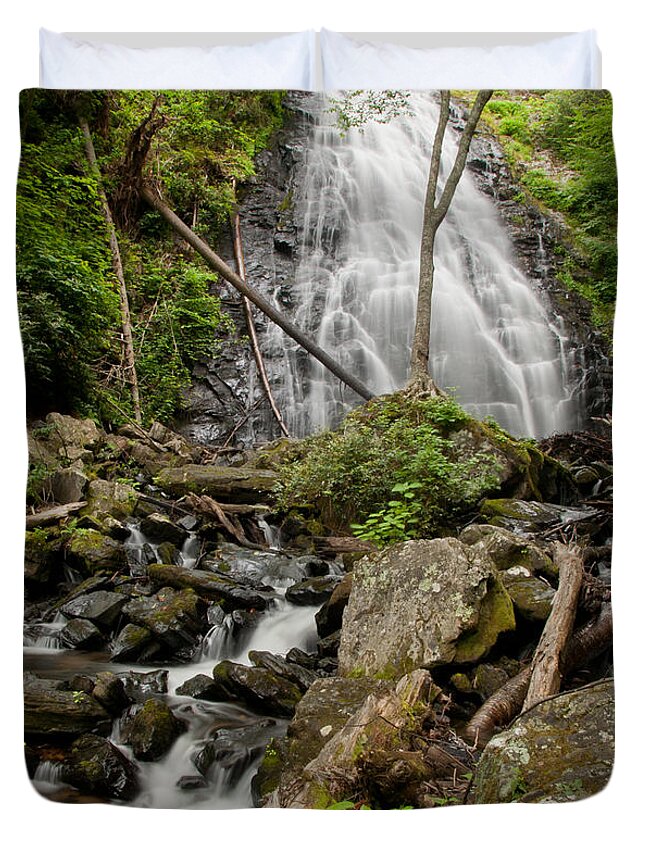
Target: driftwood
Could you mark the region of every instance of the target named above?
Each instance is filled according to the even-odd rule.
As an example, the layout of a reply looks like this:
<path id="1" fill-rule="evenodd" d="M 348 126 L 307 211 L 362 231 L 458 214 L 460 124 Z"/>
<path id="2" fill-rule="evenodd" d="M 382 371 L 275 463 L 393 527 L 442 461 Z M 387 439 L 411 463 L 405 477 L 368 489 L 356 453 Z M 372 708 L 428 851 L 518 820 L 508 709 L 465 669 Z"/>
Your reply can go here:
<path id="1" fill-rule="evenodd" d="M 370 400 L 374 395 L 365 385 L 353 376 L 311 339 L 304 335 L 298 326 L 287 318 L 268 300 L 254 288 L 249 285 L 233 270 L 162 201 L 158 193 L 146 185 L 141 188 L 141 197 L 163 217 L 180 236 L 220 275 L 239 292 L 246 297 L 293 339 L 344 383 L 366 400 Z"/>
<path id="2" fill-rule="evenodd" d="M 221 509 L 227 514 L 242 515 L 252 515 L 258 513 L 265 513 L 270 512 L 271 508 L 269 506 L 261 504 L 231 504 L 218 502 Z M 148 503 L 173 512 L 179 512 L 183 510 L 184 498 L 181 498 L 176 501 L 170 501 L 147 495 L 140 495 L 139 502 Z"/>
<path id="3" fill-rule="evenodd" d="M 265 547 L 251 541 L 247 538 L 244 530 L 238 518 L 229 516 L 215 499 L 206 495 L 198 495 L 191 493 L 185 497 L 186 504 L 194 511 L 215 518 L 219 523 L 241 546 L 253 549 L 267 550 Z"/>
<path id="4" fill-rule="evenodd" d="M 562 679 L 561 666 L 562 654 L 570 638 L 576 616 L 578 599 L 582 583 L 584 570 L 580 548 L 574 545 L 565 545 L 557 541 L 553 546 L 553 556 L 559 571 L 559 584 L 553 602 L 550 614 L 546 622 L 533 658 L 531 678 L 522 710 L 528 710 L 532 705 L 558 693 Z"/>
<path id="5" fill-rule="evenodd" d="M 281 431 L 285 437 L 289 437 L 289 433 L 279 410 L 271 389 L 263 357 L 260 349 L 250 301 L 246 296 L 242 294 L 242 300 L 246 323 L 254 357 L 261 382 L 271 409 Z M 242 280 L 246 281 L 246 270 L 245 266 L 239 214 L 236 212 L 232 217 L 233 245 L 236 264 L 238 274 Z"/>
<path id="6" fill-rule="evenodd" d="M 30 530 L 38 527 L 49 526 L 61 520 L 78 511 L 87 505 L 87 501 L 81 501 L 58 506 L 32 514 L 26 515 L 26 529 Z"/>
<path id="7" fill-rule="evenodd" d="M 473 716 L 464 731 L 463 738 L 468 742 L 481 746 L 491 738 L 495 728 L 502 728 L 509 724 L 521 711 L 531 679 L 532 667 L 530 664 L 508 681 L 486 701 Z M 564 650 L 561 661 L 562 674 L 565 675 L 602 654 L 611 646 L 613 625 L 611 604 L 604 604 L 599 616 L 576 631 Z"/>

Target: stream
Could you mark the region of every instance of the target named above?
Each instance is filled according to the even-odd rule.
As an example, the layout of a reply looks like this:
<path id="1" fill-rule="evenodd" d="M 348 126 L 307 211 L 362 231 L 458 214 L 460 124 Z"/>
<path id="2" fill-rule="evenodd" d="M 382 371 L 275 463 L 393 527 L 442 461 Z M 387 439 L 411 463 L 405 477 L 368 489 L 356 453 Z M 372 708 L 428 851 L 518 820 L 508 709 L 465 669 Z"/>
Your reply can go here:
<path id="1" fill-rule="evenodd" d="M 64 649 L 57 635 L 67 622 L 59 613 L 52 621 L 28 624 L 25 630 L 24 669 L 42 678 L 61 680 L 80 674 L 93 675 L 102 671 L 149 674 L 143 679 L 145 697 L 161 697 L 186 727 L 163 758 L 154 762 L 137 761 L 121 737 L 121 728 L 129 710 L 114 722 L 109 740 L 138 766 L 140 791 L 130 805 L 146 808 L 187 809 L 228 809 L 253 807 L 251 782 L 269 739 L 284 734 L 288 720 L 258 714 L 239 704 L 198 700 L 177 693 L 178 688 L 196 674 L 210 675 L 215 665 L 224 659 L 247 665 L 251 649 L 283 655 L 294 647 L 308 652 L 316 649 L 317 636 L 314 615 L 320 606 L 293 605 L 284 598 L 287 588 L 306 576 L 306 558 L 286 556 L 274 546 L 270 551 L 251 550 L 227 543 L 220 547 L 233 572 L 260 582 L 273 593 L 272 605 L 243 627 L 216 605 L 211 605 L 214 623 L 187 663 L 156 661 L 148 665 L 111 662 L 107 653 Z M 132 577 L 141 577 L 146 561 L 158 559 L 156 547 L 134 524 L 127 542 Z M 54 799 L 63 786 L 60 781 L 60 768 L 55 761 L 41 761 L 32 783 L 41 794 Z M 193 762 L 217 730 L 217 743 L 224 742 L 223 759 L 215 761 L 202 776 Z M 199 557 L 200 543 L 196 536 L 189 535 L 177 558 L 177 564 L 193 566 Z M 273 532 L 267 528 L 265 532 L 270 546 Z M 332 563 L 330 573 L 337 571 Z"/>

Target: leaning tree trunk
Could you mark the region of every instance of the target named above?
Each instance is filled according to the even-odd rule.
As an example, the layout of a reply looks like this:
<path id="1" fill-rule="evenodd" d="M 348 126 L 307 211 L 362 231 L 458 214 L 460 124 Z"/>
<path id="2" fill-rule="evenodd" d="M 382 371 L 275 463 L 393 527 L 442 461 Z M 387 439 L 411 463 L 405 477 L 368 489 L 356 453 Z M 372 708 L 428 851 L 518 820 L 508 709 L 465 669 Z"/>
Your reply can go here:
<path id="1" fill-rule="evenodd" d="M 119 284 L 119 292 L 124 362 L 126 379 L 130 387 L 135 422 L 140 425 L 142 420 L 138 381 L 136 369 L 128 294 L 124 274 L 116 230 L 107 198 L 103 185 L 101 173 L 97 160 L 90 130 L 87 121 L 81 117 L 80 124 L 84 137 L 86 155 L 92 171 L 96 179 L 98 192 L 107 226 L 113 269 Z"/>
<path id="2" fill-rule="evenodd" d="M 559 584 L 551 610 L 533 658 L 531 679 L 523 707 L 526 710 L 546 698 L 555 695 L 559 692 L 562 675 L 562 657 L 566 646 L 570 638 L 576 616 L 578 599 L 583 577 L 584 568 L 580 550 L 576 545 L 569 546 L 556 542 L 554 546 L 554 559 L 559 571 Z"/>
<path id="3" fill-rule="evenodd" d="M 478 94 L 461 135 L 456 158 L 438 201 L 436 201 L 443 143 L 450 109 L 450 91 L 442 91 L 440 114 L 434 140 L 425 204 L 420 254 L 420 267 L 415 329 L 412 346 L 408 387 L 437 394 L 442 393 L 435 383 L 429 371 L 430 336 L 435 265 L 434 260 L 435 240 L 437 231 L 444 220 L 465 167 L 470 144 L 484 107 L 492 95 L 492 91 L 482 90 Z"/>
<path id="4" fill-rule="evenodd" d="M 248 284 L 236 273 L 162 201 L 158 194 L 149 187 L 143 186 L 141 190 L 142 198 L 161 215 L 182 238 L 196 251 L 202 256 L 209 266 L 213 269 L 282 329 L 288 335 L 319 361 L 339 379 L 367 401 L 374 396 L 364 384 L 354 377 L 280 312 L 254 288 Z"/>

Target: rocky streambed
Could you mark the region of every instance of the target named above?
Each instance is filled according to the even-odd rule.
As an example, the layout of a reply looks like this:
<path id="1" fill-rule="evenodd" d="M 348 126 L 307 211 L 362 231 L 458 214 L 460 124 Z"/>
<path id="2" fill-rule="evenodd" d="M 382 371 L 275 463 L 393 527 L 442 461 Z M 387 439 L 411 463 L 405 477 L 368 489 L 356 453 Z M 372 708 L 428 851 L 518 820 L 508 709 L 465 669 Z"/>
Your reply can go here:
<path id="1" fill-rule="evenodd" d="M 475 515 L 443 538 L 409 541 L 378 550 L 325 535 L 319 524 L 294 513 L 278 515 L 271 510 L 272 471 L 266 453 L 229 455 L 226 465 L 160 425 L 107 435 L 90 423 L 54 414 L 30 432 L 30 456 L 47 470 L 38 483 L 44 500 L 27 518 L 25 633 L 25 735 L 27 766 L 35 787 L 45 796 L 65 802 L 98 801 L 154 808 L 327 807 L 419 808 L 471 802 L 580 800 L 604 787 L 613 762 L 613 696 L 610 610 L 611 470 L 599 440 L 573 436 L 559 448 L 572 499 L 565 505 L 536 499 L 511 475 L 507 493 L 482 500 Z M 584 545 L 585 576 L 575 625 L 583 639 L 569 657 L 562 694 L 524 712 L 497 718 L 473 740 L 468 729 L 474 715 L 524 672 L 548 617 L 559 579 L 551 543 L 575 535 Z"/>

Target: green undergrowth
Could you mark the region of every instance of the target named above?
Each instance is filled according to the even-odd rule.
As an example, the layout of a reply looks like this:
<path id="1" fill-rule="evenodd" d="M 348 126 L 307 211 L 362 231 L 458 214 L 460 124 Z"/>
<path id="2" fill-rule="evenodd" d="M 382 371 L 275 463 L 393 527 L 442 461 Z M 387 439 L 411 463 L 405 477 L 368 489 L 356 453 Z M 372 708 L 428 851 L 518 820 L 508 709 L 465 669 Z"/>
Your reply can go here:
<path id="1" fill-rule="evenodd" d="M 475 505 L 485 491 L 498 485 L 498 460 L 491 454 L 479 450 L 477 442 L 465 443 L 458 439 L 476 423 L 451 397 L 410 397 L 401 392 L 371 402 L 349 414 L 337 430 L 323 432 L 297 443 L 281 465 L 275 492 L 280 508 L 287 511 L 296 507 L 312 507 L 331 528 L 348 532 L 354 523 L 356 532 L 380 545 L 388 542 L 434 535 L 444 526 Z"/>

